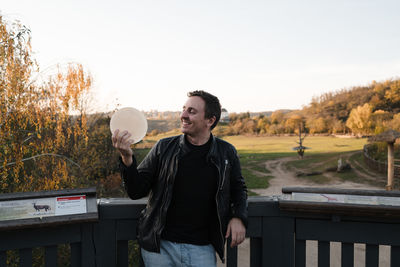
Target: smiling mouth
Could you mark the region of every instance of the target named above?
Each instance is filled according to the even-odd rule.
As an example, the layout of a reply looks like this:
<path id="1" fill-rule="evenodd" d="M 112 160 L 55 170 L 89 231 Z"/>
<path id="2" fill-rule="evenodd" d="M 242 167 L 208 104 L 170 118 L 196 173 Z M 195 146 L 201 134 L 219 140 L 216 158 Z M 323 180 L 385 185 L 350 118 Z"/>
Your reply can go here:
<path id="1" fill-rule="evenodd" d="M 187 121 L 182 121 L 184 120 L 181 121 L 183 126 L 187 126 L 191 124 L 191 122 Z"/>

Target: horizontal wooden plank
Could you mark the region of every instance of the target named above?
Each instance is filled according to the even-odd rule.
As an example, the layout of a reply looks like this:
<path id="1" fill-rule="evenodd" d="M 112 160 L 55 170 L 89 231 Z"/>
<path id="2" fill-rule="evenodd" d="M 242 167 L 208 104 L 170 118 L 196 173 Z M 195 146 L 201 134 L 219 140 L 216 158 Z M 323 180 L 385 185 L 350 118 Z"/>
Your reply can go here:
<path id="1" fill-rule="evenodd" d="M 0 250 L 7 250 L 28 248 L 48 246 L 60 244 L 80 242 L 81 240 L 81 225 L 65 225 L 67 226 L 54 227 L 40 228 L 28 229 L 16 230 L 1 232 L 0 245 Z"/>
<path id="2" fill-rule="evenodd" d="M 393 245 L 400 246 L 400 224 L 379 224 L 360 222 L 337 222 L 316 220 L 296 219 L 296 239 L 303 240 L 335 241 L 339 242 L 352 243 L 378 244 L 385 245 Z"/>
<path id="3" fill-rule="evenodd" d="M 114 199 L 110 200 L 108 199 L 101 199 L 98 204 L 99 214 L 99 218 L 103 220 L 114 219 L 138 219 L 142 210 L 145 208 L 147 201 L 146 199 L 135 200 L 125 199 Z"/>
<path id="4" fill-rule="evenodd" d="M 277 198 L 269 197 L 250 197 L 248 201 L 248 211 L 249 217 L 256 216 L 262 216 L 266 217 L 269 216 L 273 217 L 280 216 L 280 210 L 278 204 L 278 200 Z"/>
<path id="5" fill-rule="evenodd" d="M 353 189 L 344 189 L 328 187 L 321 188 L 315 187 L 283 187 L 282 189 L 282 193 L 286 194 L 290 194 L 294 192 L 301 193 L 313 193 L 322 194 L 320 193 L 327 194 L 340 194 L 353 195 L 374 196 L 383 196 L 396 197 L 400 197 L 400 191 L 392 190 L 394 191 L 378 190 Z"/>
<path id="6" fill-rule="evenodd" d="M 12 220 L 0 221 L 0 235 L 2 235 L 4 231 L 7 231 L 15 229 L 41 228 L 47 227 L 51 227 L 63 225 L 83 223 L 94 222 L 98 221 L 99 216 L 97 212 L 91 213 L 77 214 L 58 216 L 51 216 L 39 218 L 33 218 L 17 220 Z"/>
<path id="7" fill-rule="evenodd" d="M 328 214 L 344 216 L 351 216 L 379 218 L 388 218 L 392 220 L 395 219 L 400 223 L 400 206 L 378 205 L 376 206 L 372 205 L 358 204 L 342 203 L 320 202 L 297 201 L 287 200 L 279 200 L 279 208 L 283 211 L 292 212 L 292 216 L 301 216 L 301 214 Z"/>

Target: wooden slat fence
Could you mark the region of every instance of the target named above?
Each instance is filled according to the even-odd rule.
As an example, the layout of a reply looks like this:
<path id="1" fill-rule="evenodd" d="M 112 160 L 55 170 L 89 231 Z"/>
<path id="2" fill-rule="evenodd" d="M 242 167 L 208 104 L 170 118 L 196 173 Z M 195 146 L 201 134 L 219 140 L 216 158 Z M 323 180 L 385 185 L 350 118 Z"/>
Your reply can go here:
<path id="1" fill-rule="evenodd" d="M 400 210 L 393 209 L 388 212 L 380 213 L 376 210 L 364 207 L 360 210 L 369 212 L 362 214 L 357 213 L 357 208 L 344 210 L 337 209 L 325 210 L 321 212 L 304 207 L 300 208 L 297 204 L 290 208 L 290 203 L 282 201 L 282 197 L 249 197 L 249 227 L 247 233 L 250 245 L 247 255 L 250 267 L 269 266 L 300 267 L 311 261 L 307 252 L 308 241 L 312 240 L 317 242 L 317 253 L 316 266 L 329 266 L 333 257 L 340 257 L 341 267 L 354 266 L 355 258 L 355 244 L 365 244 L 365 266 L 379 266 L 379 245 L 390 246 L 388 266 L 395 267 L 400 266 Z M 59 248 L 62 244 L 69 248 L 68 261 L 71 267 L 79 266 L 90 267 L 136 266 L 140 265 L 135 250 L 136 228 L 140 212 L 145 206 L 145 200 L 134 201 L 127 199 L 100 199 L 98 202 L 99 222 L 60 225 L 52 227 L 41 227 L 4 231 L 0 231 L 0 267 L 7 266 L 7 251 L 13 250 L 18 252 L 18 266 L 31 266 L 35 257 L 35 248 L 40 247 L 44 249 L 44 266 L 59 266 L 61 256 Z M 228 248 L 227 253 L 227 267 L 246 267 L 238 265 L 238 250 Z M 341 251 L 339 255 L 331 255 L 331 242 L 339 242 Z"/>

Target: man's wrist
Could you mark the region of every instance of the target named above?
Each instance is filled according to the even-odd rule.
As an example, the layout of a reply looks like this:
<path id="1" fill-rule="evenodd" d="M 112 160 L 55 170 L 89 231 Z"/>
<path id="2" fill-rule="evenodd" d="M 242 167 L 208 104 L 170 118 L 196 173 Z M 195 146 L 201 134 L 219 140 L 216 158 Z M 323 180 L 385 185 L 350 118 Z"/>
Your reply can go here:
<path id="1" fill-rule="evenodd" d="M 123 163 L 126 167 L 130 167 L 133 163 L 133 161 L 132 156 L 122 156 L 121 159 L 122 157 L 122 161 Z"/>

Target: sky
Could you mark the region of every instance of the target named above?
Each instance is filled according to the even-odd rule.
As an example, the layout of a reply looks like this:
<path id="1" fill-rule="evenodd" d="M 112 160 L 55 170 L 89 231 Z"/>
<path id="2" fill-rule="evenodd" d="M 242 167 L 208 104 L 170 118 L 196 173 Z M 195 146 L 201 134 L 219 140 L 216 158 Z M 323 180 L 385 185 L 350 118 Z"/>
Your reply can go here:
<path id="1" fill-rule="evenodd" d="M 18 20 L 31 29 L 33 50 L 43 75 L 47 75 L 57 64 L 80 63 L 93 76 L 92 107 L 93 111 L 109 111 L 119 107 L 134 107 L 140 110 L 180 111 L 190 90 L 204 90 L 216 95 L 224 108 L 231 112 L 245 112 L 272 111 L 280 109 L 300 109 L 322 94 L 369 84 L 374 81 L 400 78 L 400 1 L 396 0 L 279 0 L 249 0 L 245 1 L 233 0 L 67 0 L 1 0 L 0 13 L 6 21 Z"/>

